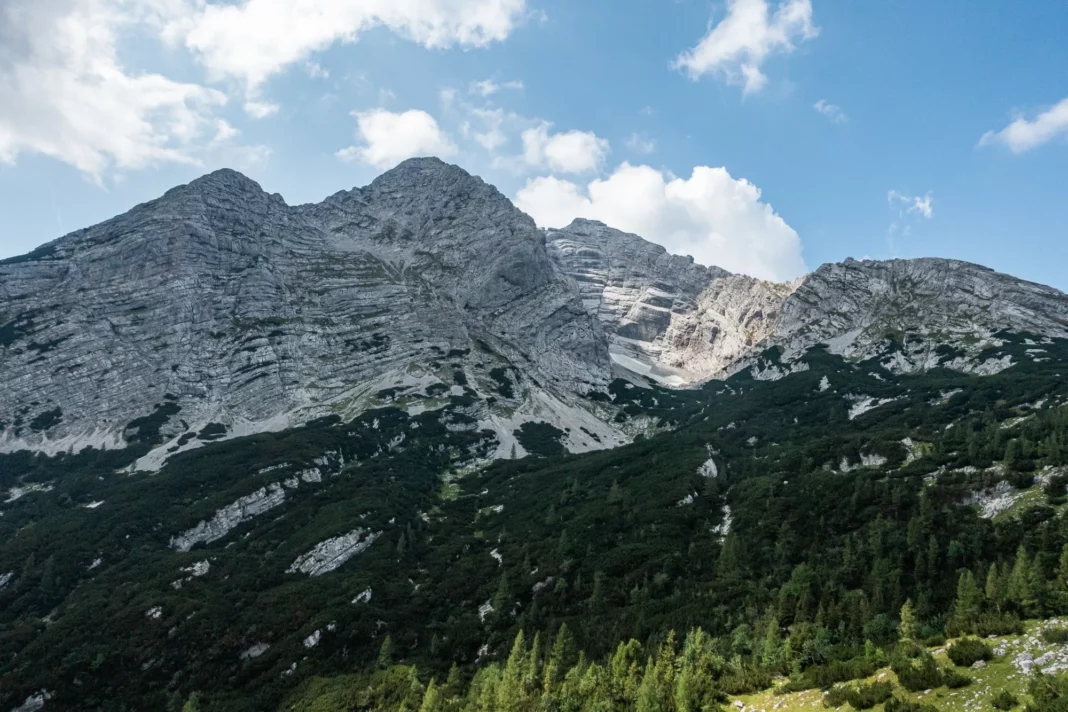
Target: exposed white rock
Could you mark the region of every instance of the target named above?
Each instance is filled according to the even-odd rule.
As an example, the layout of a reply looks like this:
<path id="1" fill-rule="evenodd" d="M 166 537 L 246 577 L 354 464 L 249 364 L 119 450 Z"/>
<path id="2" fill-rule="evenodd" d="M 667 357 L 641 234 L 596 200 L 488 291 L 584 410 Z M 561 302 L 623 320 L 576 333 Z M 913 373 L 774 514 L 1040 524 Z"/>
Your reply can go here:
<path id="1" fill-rule="evenodd" d="M 344 535 L 326 540 L 318 544 L 310 551 L 298 557 L 288 569 L 287 573 L 303 573 L 312 576 L 318 576 L 335 570 L 351 558 L 365 550 L 380 536 L 382 532 L 372 532 L 361 527 Z"/>
<path id="2" fill-rule="evenodd" d="M 366 603 L 370 601 L 372 597 L 372 587 L 368 587 L 355 597 L 352 601 L 353 604 Z"/>
<path id="3" fill-rule="evenodd" d="M 1014 489 L 1008 482 L 1003 480 L 994 487 L 972 493 L 962 501 L 962 505 L 977 505 L 980 510 L 980 518 L 990 519 L 1010 509 L 1023 493 Z"/>
<path id="4" fill-rule="evenodd" d="M 692 504 L 697 496 L 696 492 L 688 494 L 677 502 L 676 506 L 680 507 Z"/>
<path id="5" fill-rule="evenodd" d="M 910 464 L 924 456 L 923 455 L 925 451 L 910 438 L 907 437 L 900 441 L 906 450 L 906 464 Z"/>
<path id="6" fill-rule="evenodd" d="M 12 708 L 12 712 L 38 712 L 45 708 L 45 704 L 52 696 L 51 692 L 46 690 L 42 690 L 27 697 L 23 703 L 16 707 Z"/>
<path id="7" fill-rule="evenodd" d="M 194 563 L 187 567 L 185 567 L 181 570 L 188 573 L 193 577 L 201 577 L 207 574 L 210 570 L 211 566 L 209 560 L 203 560 Z"/>
<path id="8" fill-rule="evenodd" d="M 541 581 L 536 582 L 532 587 L 532 592 L 536 594 L 542 591 L 547 589 L 551 585 L 552 585 L 555 579 L 553 576 L 550 576 L 545 579 Z"/>
<path id="9" fill-rule="evenodd" d="M 300 472 L 299 476 L 302 481 L 306 483 L 322 483 L 322 474 L 319 468 L 311 468 Z"/>
<path id="10" fill-rule="evenodd" d="M 818 392 L 824 392 L 830 389 L 831 385 L 828 376 L 824 375 L 821 379 L 818 388 Z"/>
<path id="11" fill-rule="evenodd" d="M 219 511 L 208 521 L 202 521 L 195 527 L 171 539 L 170 546 L 179 551 L 188 551 L 198 543 L 209 543 L 222 538 L 239 525 L 285 502 L 285 494 L 281 485 L 274 483 L 236 501 Z"/>
<path id="12" fill-rule="evenodd" d="M 721 540 L 729 534 L 733 523 L 733 518 L 730 506 L 725 504 L 722 509 L 722 522 L 712 528 L 712 533 L 719 535 Z"/>
<path id="13" fill-rule="evenodd" d="M 488 600 L 478 608 L 478 613 L 480 620 L 484 622 L 486 616 L 493 612 L 494 608 L 489 600 Z"/>
<path id="14" fill-rule="evenodd" d="M 0 589 L 5 588 L 13 578 L 14 572 L 8 572 L 0 575 Z"/>
<path id="15" fill-rule="evenodd" d="M 158 606 L 150 608 L 145 614 L 147 617 L 154 620 L 159 620 L 162 616 L 162 608 Z"/>
<path id="16" fill-rule="evenodd" d="M 87 568 L 87 570 L 94 570 L 102 564 L 102 557 L 96 557 Z"/>
<path id="17" fill-rule="evenodd" d="M 709 457 L 698 469 L 698 474 L 703 477 L 714 478 L 718 476 L 718 469 L 713 458 Z"/>
<path id="18" fill-rule="evenodd" d="M 317 629 L 303 640 L 303 644 L 305 648 L 312 648 L 318 645 L 321 639 L 321 630 Z"/>
<path id="19" fill-rule="evenodd" d="M 862 415 L 878 407 L 892 402 L 900 398 L 890 398 L 880 399 L 862 395 L 860 396 L 848 396 L 847 398 L 853 402 L 849 410 L 848 415 L 849 420 L 853 420 Z"/>
<path id="20" fill-rule="evenodd" d="M 13 487 L 7 492 L 6 504 L 15 501 L 28 494 L 36 492 L 49 492 L 53 490 L 53 485 L 45 483 L 28 483 L 23 485 Z"/>
<path id="21" fill-rule="evenodd" d="M 85 508 L 90 509 L 96 509 L 103 505 L 105 501 L 101 500 L 99 501 L 95 501 L 85 504 Z"/>
<path id="22" fill-rule="evenodd" d="M 270 647 L 270 645 L 265 643 L 258 643 L 251 646 L 240 654 L 240 659 L 245 660 L 254 659 L 264 654 Z"/>
<path id="23" fill-rule="evenodd" d="M 490 552 L 490 556 L 498 562 L 498 566 L 503 565 L 503 557 L 499 551 L 499 550 L 495 548 Z"/>

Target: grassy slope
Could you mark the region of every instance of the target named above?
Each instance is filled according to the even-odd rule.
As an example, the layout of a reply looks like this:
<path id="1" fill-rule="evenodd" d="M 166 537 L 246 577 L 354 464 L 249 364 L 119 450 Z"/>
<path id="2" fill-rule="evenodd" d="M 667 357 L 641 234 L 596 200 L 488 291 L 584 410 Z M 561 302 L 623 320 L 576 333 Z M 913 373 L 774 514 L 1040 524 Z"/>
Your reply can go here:
<path id="1" fill-rule="evenodd" d="M 855 685 L 859 682 L 869 683 L 879 680 L 889 680 L 894 684 L 896 696 L 933 705 L 943 712 L 971 712 L 975 710 L 992 710 L 991 701 L 994 695 L 1005 689 L 1016 695 L 1020 702 L 1016 709 L 1021 709 L 1027 701 L 1028 676 L 1021 673 L 1011 663 L 1015 656 L 1026 650 L 1036 657 L 1048 652 L 1068 654 L 1068 646 L 1045 643 L 1038 634 L 1043 626 L 1060 625 L 1063 621 L 1028 621 L 1024 635 L 998 637 L 987 641 L 995 650 L 1004 643 L 1007 654 L 993 658 L 985 669 L 976 670 L 959 668 L 961 672 L 973 678 L 973 684 L 954 690 L 942 687 L 919 693 L 909 693 L 897 684 L 896 676 L 888 667 L 877 671 L 871 678 L 846 684 Z M 746 712 L 790 712 L 794 710 L 823 709 L 823 693 L 819 689 L 777 696 L 772 688 L 764 692 L 731 698 L 731 710 L 737 710 L 736 700 L 744 703 Z M 944 652 L 947 646 L 939 646 L 930 650 L 940 665 L 953 666 Z M 847 704 L 839 708 L 840 712 L 852 712 L 852 708 Z M 884 705 L 877 705 L 871 710 L 880 712 Z"/>

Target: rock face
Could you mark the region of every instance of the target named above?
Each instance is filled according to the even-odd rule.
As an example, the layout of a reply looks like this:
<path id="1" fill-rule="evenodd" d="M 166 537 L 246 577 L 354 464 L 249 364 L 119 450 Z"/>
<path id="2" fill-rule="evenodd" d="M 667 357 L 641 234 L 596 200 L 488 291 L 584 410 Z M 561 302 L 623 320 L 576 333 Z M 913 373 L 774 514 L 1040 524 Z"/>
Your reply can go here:
<path id="1" fill-rule="evenodd" d="M 727 374 L 738 359 L 770 335 L 777 312 L 793 288 L 729 273 L 719 268 L 696 265 L 691 258 L 667 254 L 666 250 L 635 235 L 624 233 L 594 221 L 577 220 L 564 229 L 547 231 L 550 252 L 578 284 L 585 308 L 600 319 L 608 335 L 612 360 L 619 366 L 669 385 L 683 386 Z"/>
<path id="2" fill-rule="evenodd" d="M 0 432 L 0 448 L 55 451 L 90 445 L 118 448 L 138 432 L 131 420 L 161 421 L 164 435 L 177 438 L 184 422 L 192 434 L 211 423 L 222 424 L 230 434 L 282 428 L 330 412 L 361 409 L 361 399 L 383 374 L 478 346 L 520 366 L 547 387 L 571 394 L 605 386 L 611 371 L 604 334 L 597 320 L 584 310 L 577 291 L 549 257 L 541 231 L 493 187 L 436 159 L 411 159 L 363 188 L 336 194 L 318 205 L 292 207 L 235 171 L 217 171 L 102 224 L 70 234 L 22 257 L 0 262 Z"/>
<path id="3" fill-rule="evenodd" d="M 982 362 L 968 359 L 992 343 L 998 331 L 1026 332 L 1061 338 L 1068 336 L 1068 296 L 1056 289 L 1020 280 L 973 264 L 953 260 L 924 258 L 912 260 L 870 261 L 847 260 L 842 263 L 824 265 L 803 280 L 782 306 L 771 341 L 794 350 L 825 342 L 833 352 L 849 357 L 869 358 L 884 351 L 889 337 L 905 343 L 883 364 L 895 371 L 919 371 L 942 363 L 962 370 L 983 372 Z M 947 364 L 936 348 L 941 345 L 955 346 L 965 353 L 959 362 Z"/>
<path id="4" fill-rule="evenodd" d="M 497 456 L 519 451 L 512 432 L 529 419 L 545 421 L 565 431 L 572 451 L 614 446 L 630 439 L 580 395 L 606 386 L 613 375 L 641 376 L 680 388 L 750 368 L 755 378 L 781 378 L 804 367 L 792 359 L 816 343 L 851 358 L 879 357 L 892 371 L 917 371 L 938 365 L 984 374 L 1011 367 L 1012 359 L 980 357 L 1002 329 L 1058 337 L 1068 336 L 1068 296 L 964 262 L 933 259 L 831 263 L 790 284 L 771 283 L 692 263 L 640 238 L 582 219 L 560 230 L 542 231 L 492 186 L 438 159 L 411 159 L 362 188 L 338 193 L 315 205 L 291 206 L 235 171 L 216 171 L 97 226 L 67 235 L 24 256 L 0 262 L 0 452 L 24 449 L 57 452 L 88 446 L 113 447 L 160 436 L 165 444 L 137 467 L 156 468 L 166 455 L 208 440 L 289 427 L 332 412 L 348 417 L 374 405 L 381 392 L 424 393 L 442 387 L 482 398 L 472 416 L 498 439 Z M 782 363 L 770 364 L 757 358 L 769 346 L 783 347 Z"/>

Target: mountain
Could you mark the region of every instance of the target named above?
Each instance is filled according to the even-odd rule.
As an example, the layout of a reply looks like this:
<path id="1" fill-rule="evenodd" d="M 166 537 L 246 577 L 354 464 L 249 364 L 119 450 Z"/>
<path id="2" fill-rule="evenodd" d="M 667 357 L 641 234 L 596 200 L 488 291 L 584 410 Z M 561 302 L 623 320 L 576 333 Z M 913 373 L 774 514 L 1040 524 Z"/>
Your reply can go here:
<path id="1" fill-rule="evenodd" d="M 897 372 L 943 367 L 990 373 L 1009 363 L 978 358 L 1002 330 L 1061 337 L 1068 333 L 1068 296 L 960 261 L 928 260 L 832 263 L 790 284 L 771 283 L 693 263 L 641 238 L 581 219 L 560 230 L 541 231 L 492 186 L 438 159 L 410 159 L 363 188 L 337 193 L 318 204 L 291 206 L 233 170 L 217 171 L 102 224 L 72 233 L 21 257 L 0 261 L 0 386 L 7 396 L 0 405 L 0 451 L 63 452 L 89 446 L 112 449 L 159 436 L 160 444 L 134 466 L 154 470 L 170 455 L 214 439 L 282 429 L 332 414 L 349 417 L 387 402 L 418 409 L 439 407 L 444 393 L 470 394 L 477 422 L 495 433 L 497 458 L 526 452 L 514 433 L 526 423 L 544 423 L 559 431 L 566 449 L 578 452 L 626 443 L 646 427 L 619 427 L 613 411 L 583 396 L 604 389 L 614 375 L 686 388 L 751 367 L 770 378 L 790 371 L 790 360 L 819 342 L 852 359 L 880 355 Z M 783 347 L 786 365 L 769 368 L 758 356 L 773 345 Z"/>
<path id="2" fill-rule="evenodd" d="M 789 284 L 774 284 L 696 264 L 639 238 L 587 220 L 542 231 L 491 186 L 435 159 L 415 159 L 362 187 L 313 205 L 289 206 L 234 171 L 215 172 L 109 221 L 0 264 L 0 682 L 0 710 L 328 710 L 645 709 L 714 709 L 736 696 L 770 689 L 811 691 L 870 676 L 889 661 L 895 694 L 963 682 L 926 663 L 918 639 L 936 651 L 959 633 L 1029 639 L 1026 619 L 1068 615 L 1068 299 L 1060 292 L 961 262 L 934 259 L 830 263 Z M 1067 658 L 1022 658 L 1015 669 L 1058 671 Z"/>

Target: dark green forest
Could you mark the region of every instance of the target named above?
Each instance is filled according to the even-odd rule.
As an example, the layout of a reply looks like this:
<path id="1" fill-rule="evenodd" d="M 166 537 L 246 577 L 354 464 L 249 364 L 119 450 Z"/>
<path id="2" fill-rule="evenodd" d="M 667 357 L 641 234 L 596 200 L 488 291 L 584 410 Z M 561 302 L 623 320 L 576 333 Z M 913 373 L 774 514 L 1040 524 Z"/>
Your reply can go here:
<path id="1" fill-rule="evenodd" d="M 923 644 L 948 637 L 1000 635 L 1021 630 L 1022 620 L 1068 613 L 1068 476 L 1068 342 L 1044 343 L 1037 358 L 1033 337 L 1006 334 L 989 358 L 1013 357 L 1014 367 L 983 377 L 936 369 L 917 375 L 895 375 L 875 361 L 850 362 L 816 347 L 802 357 L 808 369 L 777 381 L 755 381 L 748 372 L 689 391 L 639 387 L 621 380 L 589 398 L 617 411 L 617 420 L 647 423 L 650 434 L 618 449 L 568 456 L 553 428 L 528 425 L 516 434 L 532 456 L 489 463 L 494 441 L 470 417 L 471 396 L 453 396 L 444 408 L 413 415 L 383 407 L 348 422 L 332 417 L 286 431 L 220 441 L 174 456 L 158 474 L 120 472 L 159 440 L 160 426 L 181 414 L 165 403 L 129 427 L 129 449 L 56 456 L 0 455 L 0 488 L 42 486 L 0 506 L 0 575 L 12 574 L 0 591 L 0 708 L 11 708 L 39 690 L 49 691 L 48 709 L 164 710 L 547 709 L 705 710 L 725 707 L 727 696 L 766 688 L 778 677 L 795 689 L 826 688 L 889 664 L 903 685 L 951 684 L 953 671 L 928 662 Z M 170 540 L 234 501 L 317 466 L 323 479 L 286 489 L 284 503 L 242 523 L 224 537 L 182 553 Z M 295 559 L 321 542 L 359 528 L 381 533 L 367 549 L 322 577 L 286 572 Z M 1065 709 L 1064 688 L 1052 678 L 1032 694 L 1034 709 Z M 848 703 L 911 709 L 882 689 L 856 689 Z M 984 518 L 983 504 L 1000 495 L 1011 500 L 1008 510 Z M 199 577 L 183 571 L 205 560 L 211 569 Z M 864 398 L 881 404 L 863 413 Z"/>

